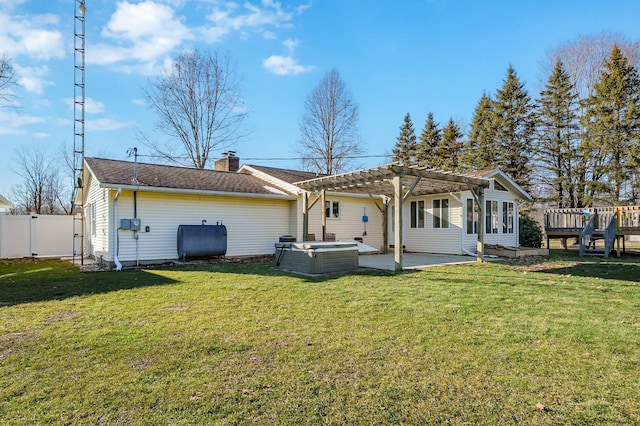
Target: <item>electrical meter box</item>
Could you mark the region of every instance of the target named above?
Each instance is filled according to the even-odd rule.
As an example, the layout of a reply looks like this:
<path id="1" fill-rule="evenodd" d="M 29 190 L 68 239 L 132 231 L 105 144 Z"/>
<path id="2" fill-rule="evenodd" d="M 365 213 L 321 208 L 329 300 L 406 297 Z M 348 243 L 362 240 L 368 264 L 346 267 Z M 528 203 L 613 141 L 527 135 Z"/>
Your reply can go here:
<path id="1" fill-rule="evenodd" d="M 140 231 L 141 229 L 141 219 L 137 218 L 132 218 L 134 219 L 121 219 L 120 224 L 120 229 L 127 230 Z"/>

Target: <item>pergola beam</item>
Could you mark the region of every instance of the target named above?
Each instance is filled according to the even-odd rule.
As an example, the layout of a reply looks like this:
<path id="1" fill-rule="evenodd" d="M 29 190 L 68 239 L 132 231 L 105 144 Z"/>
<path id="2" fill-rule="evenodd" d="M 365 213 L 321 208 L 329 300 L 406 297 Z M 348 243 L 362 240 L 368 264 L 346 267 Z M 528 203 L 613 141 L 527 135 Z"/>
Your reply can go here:
<path id="1" fill-rule="evenodd" d="M 330 190 L 349 193 L 368 194 L 374 193 L 382 195 L 394 200 L 395 217 L 394 224 L 395 237 L 394 241 L 395 247 L 394 254 L 395 270 L 402 270 L 403 226 L 402 212 L 404 203 L 409 196 L 424 196 L 434 194 L 462 192 L 470 189 L 478 206 L 479 217 L 478 222 L 478 261 L 483 261 L 484 255 L 483 203 L 484 203 L 483 189 L 489 187 L 489 180 L 457 173 L 430 170 L 414 166 L 408 167 L 393 163 L 377 167 L 331 176 L 322 177 L 294 183 L 300 188 L 306 191 L 321 193 L 323 229 L 323 241 L 326 235 L 325 191 Z M 388 247 L 388 238 L 384 238 L 384 244 Z M 385 232 L 387 231 L 386 222 L 387 213 L 385 216 Z M 387 211 L 388 202 L 385 202 L 385 211 Z M 307 211 L 311 208 L 313 204 L 305 210 Z M 408 188 L 405 194 L 404 187 Z"/>

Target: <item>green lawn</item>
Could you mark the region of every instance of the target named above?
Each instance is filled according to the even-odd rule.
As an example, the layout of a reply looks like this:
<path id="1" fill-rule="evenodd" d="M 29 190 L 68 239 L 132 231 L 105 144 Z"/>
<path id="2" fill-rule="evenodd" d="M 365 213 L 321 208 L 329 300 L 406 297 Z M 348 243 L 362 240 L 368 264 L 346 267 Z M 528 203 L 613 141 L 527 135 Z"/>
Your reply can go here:
<path id="1" fill-rule="evenodd" d="M 556 250 L 550 260 L 451 266 L 398 274 L 369 272 L 308 279 L 276 271 L 269 265 L 201 265 L 183 268 L 101 273 L 79 273 L 67 263 L 52 261 L 0 263 L 0 424 L 405 424 L 640 424 L 640 258 L 579 259 L 574 252 Z"/>

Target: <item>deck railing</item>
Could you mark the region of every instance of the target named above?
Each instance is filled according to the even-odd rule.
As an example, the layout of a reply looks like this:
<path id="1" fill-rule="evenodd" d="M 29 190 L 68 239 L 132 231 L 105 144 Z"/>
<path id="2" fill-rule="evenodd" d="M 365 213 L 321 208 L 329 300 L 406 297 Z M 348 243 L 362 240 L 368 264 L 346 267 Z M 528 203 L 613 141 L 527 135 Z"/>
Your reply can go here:
<path id="1" fill-rule="evenodd" d="M 617 220 L 619 228 L 635 228 L 640 227 L 640 206 L 622 206 L 617 208 Z"/>
<path id="2" fill-rule="evenodd" d="M 546 229 L 574 229 L 578 230 L 584 228 L 587 219 L 583 211 L 590 211 L 594 209 L 571 209 L 554 209 L 545 211 L 545 225 Z"/>
<path id="3" fill-rule="evenodd" d="M 640 206 L 617 206 L 615 207 L 579 208 L 571 208 L 551 209 L 545 210 L 545 230 L 580 230 L 584 228 L 590 218 L 595 215 L 597 216 L 597 222 L 594 229 L 604 230 L 608 225 L 612 216 L 616 216 L 617 229 L 624 228 L 640 228 Z"/>

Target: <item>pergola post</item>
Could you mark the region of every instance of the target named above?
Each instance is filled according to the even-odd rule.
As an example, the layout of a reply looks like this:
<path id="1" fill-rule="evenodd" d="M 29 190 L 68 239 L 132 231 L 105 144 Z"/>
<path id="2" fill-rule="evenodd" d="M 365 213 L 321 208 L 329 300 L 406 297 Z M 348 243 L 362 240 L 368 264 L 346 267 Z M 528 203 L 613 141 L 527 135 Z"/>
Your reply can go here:
<path id="1" fill-rule="evenodd" d="M 385 197 L 383 201 L 383 245 L 381 253 L 386 254 L 388 253 L 389 241 L 389 198 Z"/>
<path id="2" fill-rule="evenodd" d="M 478 195 L 477 199 L 479 207 L 478 208 L 478 231 L 477 254 L 477 262 L 484 262 L 484 233 L 485 235 L 484 224 L 485 220 L 484 213 L 484 192 L 483 188 L 478 188 Z"/>
<path id="3" fill-rule="evenodd" d="M 403 267 L 403 223 L 402 217 L 403 205 L 403 188 L 402 177 L 396 173 L 392 179 L 394 190 L 395 213 L 394 230 L 395 237 L 394 240 L 394 268 L 396 272 L 402 271 Z"/>
<path id="4" fill-rule="evenodd" d="M 309 220 L 309 193 L 305 191 L 302 195 L 302 241 L 306 241 L 308 236 Z"/>
<path id="5" fill-rule="evenodd" d="M 322 232 L 322 241 L 326 241 L 326 218 L 327 220 L 326 213 L 326 190 L 322 190 L 321 193 L 321 210 Z"/>

